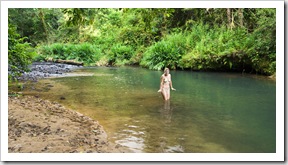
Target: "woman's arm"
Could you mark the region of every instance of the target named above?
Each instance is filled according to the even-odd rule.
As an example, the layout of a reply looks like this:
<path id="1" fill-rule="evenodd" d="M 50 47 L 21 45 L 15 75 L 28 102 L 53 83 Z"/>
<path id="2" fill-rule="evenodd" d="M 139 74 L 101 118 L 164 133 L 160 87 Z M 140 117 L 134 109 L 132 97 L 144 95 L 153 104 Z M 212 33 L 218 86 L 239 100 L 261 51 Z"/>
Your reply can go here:
<path id="1" fill-rule="evenodd" d="M 160 82 L 160 90 L 159 88 L 158 92 L 161 92 L 163 87 L 163 75 L 159 78 L 161 79 Z"/>
<path id="2" fill-rule="evenodd" d="M 170 84 L 169 82 L 171 89 L 172 90 L 177 90 L 173 88 L 171 75 L 169 75 L 170 80 Z"/>

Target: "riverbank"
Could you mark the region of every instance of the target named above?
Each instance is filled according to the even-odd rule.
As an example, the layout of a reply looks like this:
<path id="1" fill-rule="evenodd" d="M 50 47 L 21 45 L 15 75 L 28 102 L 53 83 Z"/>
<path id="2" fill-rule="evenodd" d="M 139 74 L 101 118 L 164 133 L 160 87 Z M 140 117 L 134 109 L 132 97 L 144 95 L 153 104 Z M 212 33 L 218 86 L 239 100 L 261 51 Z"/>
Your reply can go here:
<path id="1" fill-rule="evenodd" d="M 8 97 L 8 151 L 11 153 L 115 153 L 132 152 L 122 146 L 111 143 L 107 140 L 107 135 L 102 126 L 98 122 L 75 111 L 68 109 L 57 103 L 42 99 L 37 96 L 20 96 L 16 97 Z M 77 66 L 65 64 L 49 63 L 33 63 L 30 67 L 31 72 L 25 73 L 17 79 L 23 82 L 30 81 L 38 82 L 38 79 L 65 76 L 70 76 L 75 73 L 69 73 L 77 68 L 81 68 L 81 66 Z"/>
<path id="2" fill-rule="evenodd" d="M 75 111 L 68 109 L 57 103 L 55 103 L 32 96 L 23 96 L 19 97 L 9 97 L 8 102 L 9 107 L 8 116 L 8 124 L 9 122 L 8 131 L 8 149 L 9 153 L 121 153 L 130 152 L 129 150 L 119 145 L 114 144 L 107 141 L 107 136 L 102 126 L 98 122 Z"/>

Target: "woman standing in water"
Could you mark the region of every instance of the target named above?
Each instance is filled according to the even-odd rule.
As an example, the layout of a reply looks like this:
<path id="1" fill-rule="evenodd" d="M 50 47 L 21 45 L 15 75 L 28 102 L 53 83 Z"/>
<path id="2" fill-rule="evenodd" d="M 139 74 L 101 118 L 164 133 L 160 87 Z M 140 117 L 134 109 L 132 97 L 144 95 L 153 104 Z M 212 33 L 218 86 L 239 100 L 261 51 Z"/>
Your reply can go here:
<path id="1" fill-rule="evenodd" d="M 160 84 L 160 90 L 159 88 L 158 92 L 161 92 L 162 95 L 164 100 L 165 100 L 165 101 L 170 99 L 170 88 L 171 86 L 171 90 L 177 90 L 173 88 L 172 83 L 171 76 L 169 72 L 169 69 L 167 68 L 164 69 L 164 73 L 161 77 Z"/>

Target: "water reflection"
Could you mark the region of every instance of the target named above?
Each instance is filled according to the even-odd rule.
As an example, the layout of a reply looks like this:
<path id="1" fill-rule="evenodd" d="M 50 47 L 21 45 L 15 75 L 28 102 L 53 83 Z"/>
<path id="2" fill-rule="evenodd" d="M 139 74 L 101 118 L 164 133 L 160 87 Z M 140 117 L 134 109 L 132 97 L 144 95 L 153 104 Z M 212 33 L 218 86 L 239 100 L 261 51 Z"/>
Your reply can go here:
<path id="1" fill-rule="evenodd" d="M 170 100 L 168 100 L 164 101 L 164 103 L 163 108 L 160 109 L 160 113 L 163 118 L 165 123 L 171 123 L 172 121 L 172 114 L 173 108 L 171 108 L 170 104 Z"/>
<path id="2" fill-rule="evenodd" d="M 48 91 L 39 92 L 34 90 L 34 94 L 60 103 L 68 107 L 93 118 L 103 125 L 111 141 L 121 145 L 126 146 L 135 152 L 159 153 L 174 152 L 196 153 L 209 152 L 275 152 L 276 125 L 275 118 L 275 105 L 276 100 L 275 83 L 257 80 L 242 76 L 226 77 L 226 74 L 181 72 L 179 71 L 172 73 L 175 77 L 173 83 L 178 86 L 180 92 L 174 92 L 170 101 L 163 101 L 161 96 L 154 91 L 159 88 L 159 78 L 162 73 L 141 69 L 122 68 L 110 70 L 106 68 L 96 68 L 89 70 L 95 75 L 90 77 L 78 77 L 79 81 L 72 77 L 53 79 L 48 82 L 54 86 Z M 59 99 L 62 95 L 67 99 Z M 44 86 L 47 86 L 44 81 Z"/>
<path id="3" fill-rule="evenodd" d="M 184 134 L 177 131 L 179 130 L 176 126 L 178 122 L 174 120 L 176 116 L 177 119 L 177 115 L 173 117 L 173 113 L 177 108 L 172 104 L 171 106 L 171 102 L 172 101 L 168 100 L 163 102 L 163 104 L 160 109 L 160 118 L 162 123 L 160 127 L 160 130 L 158 130 L 158 138 L 157 140 L 155 139 L 156 146 L 158 146 L 159 147 L 156 152 L 167 153 L 181 153 L 185 152 L 185 151 L 183 144 L 184 140 L 185 142 Z M 173 134 L 173 138 L 171 138 L 172 136 Z"/>
<path id="4" fill-rule="evenodd" d="M 115 134 L 114 138 L 119 140 L 115 140 L 116 143 L 127 147 L 134 152 L 139 153 L 143 151 L 144 147 L 144 141 L 143 137 L 145 133 L 143 131 L 139 130 L 139 126 L 125 124 L 125 129 L 120 131 L 119 132 Z M 119 138 L 120 137 L 122 138 Z"/>

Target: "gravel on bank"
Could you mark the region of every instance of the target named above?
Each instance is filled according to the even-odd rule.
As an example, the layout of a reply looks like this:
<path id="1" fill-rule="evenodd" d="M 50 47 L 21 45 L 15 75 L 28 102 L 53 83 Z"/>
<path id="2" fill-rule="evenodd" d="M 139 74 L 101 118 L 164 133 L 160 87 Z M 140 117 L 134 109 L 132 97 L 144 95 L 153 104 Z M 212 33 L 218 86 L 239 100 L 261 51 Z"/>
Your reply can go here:
<path id="1" fill-rule="evenodd" d="M 39 79 L 51 77 L 55 77 L 64 76 L 68 73 L 71 72 L 76 69 L 82 68 L 84 66 L 79 66 L 75 65 L 58 63 L 50 62 L 34 62 L 28 67 L 30 71 L 28 72 L 24 72 L 20 77 L 16 78 L 21 81 L 36 81 Z"/>

